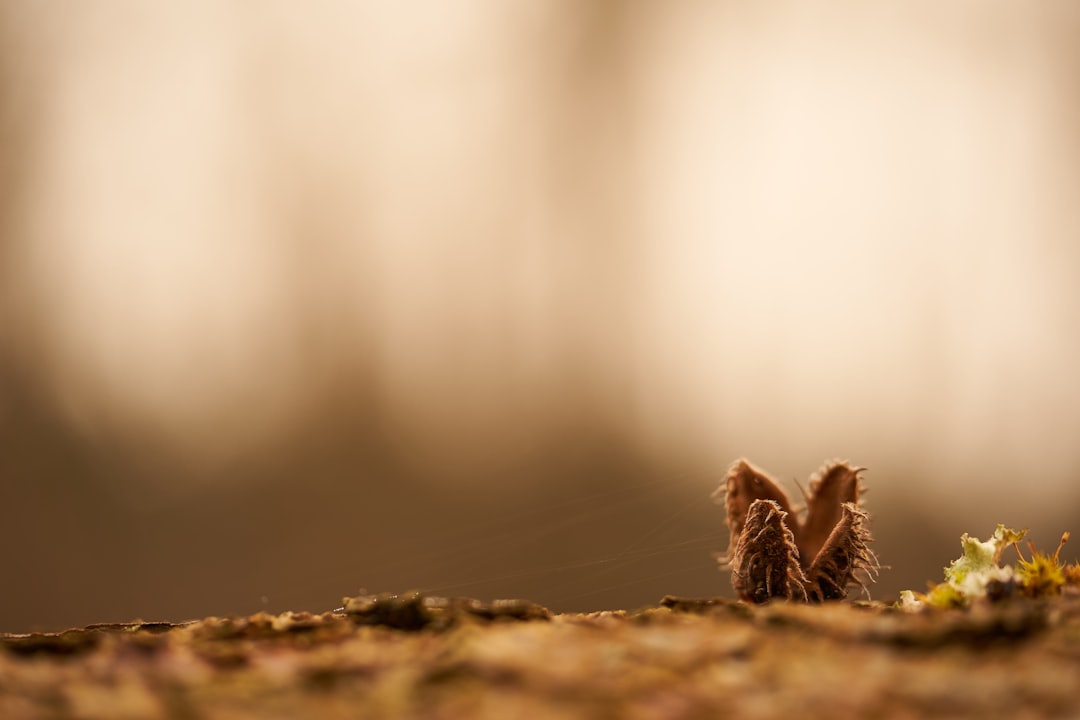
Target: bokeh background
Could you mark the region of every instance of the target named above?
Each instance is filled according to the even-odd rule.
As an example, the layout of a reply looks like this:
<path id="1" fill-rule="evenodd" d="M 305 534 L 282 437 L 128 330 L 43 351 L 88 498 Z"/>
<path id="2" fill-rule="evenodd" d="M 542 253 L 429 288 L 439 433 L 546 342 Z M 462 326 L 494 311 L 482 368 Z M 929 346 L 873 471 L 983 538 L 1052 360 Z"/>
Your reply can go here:
<path id="1" fill-rule="evenodd" d="M 95 622 L 334 608 L 345 594 L 419 589 L 484 597 L 525 597 L 561 610 L 636 607 L 666 594 L 731 594 L 711 555 L 727 546 L 721 511 L 708 497 L 733 459 L 746 455 L 795 490 L 825 459 L 840 456 L 864 466 L 883 572 L 875 598 L 938 579 L 964 531 L 984 536 L 999 522 L 1030 527 L 1040 547 L 1080 524 L 1080 6 L 1073 2 L 621 2 L 597 0 L 144 3 L 133 0 L 0 4 L 0 631 L 49 630 Z"/>

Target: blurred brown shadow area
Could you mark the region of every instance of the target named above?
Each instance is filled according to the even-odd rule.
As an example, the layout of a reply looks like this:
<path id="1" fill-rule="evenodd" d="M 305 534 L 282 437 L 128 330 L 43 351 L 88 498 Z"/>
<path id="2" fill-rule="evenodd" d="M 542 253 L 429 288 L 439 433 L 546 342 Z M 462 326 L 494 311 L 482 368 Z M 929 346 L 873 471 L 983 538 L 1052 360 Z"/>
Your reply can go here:
<path id="1" fill-rule="evenodd" d="M 353 10 L 325 4 L 307 18 L 275 5 L 251 17 L 231 4 L 150 10 L 135 5 L 92 3 L 67 15 L 50 5 L 4 9 L 0 135 L 8 151 L 0 161 L 0 500 L 2 504 L 0 621 L 4 630 L 47 629 L 105 620 L 333 607 L 344 593 L 414 588 L 550 598 L 596 589 L 581 571 L 642 520 L 640 485 L 656 485 L 656 469 L 630 436 L 632 356 L 618 353 L 633 331 L 628 316 L 633 248 L 623 246 L 619 123 L 623 12 L 603 3 L 447 12 L 428 2 L 424 23 L 384 3 Z M 637 514 L 603 509 L 608 495 Z"/>
<path id="2" fill-rule="evenodd" d="M 199 2 L 162 6 L 89 0 L 76 6 L 48 2 L 0 7 L 0 632 L 104 622 L 327 608 L 361 589 L 528 598 L 562 611 L 642 606 L 666 594 L 731 594 L 712 556 L 727 544 L 722 511 L 708 500 L 730 461 L 745 454 L 791 487 L 836 454 L 865 466 L 882 575 L 874 597 L 920 588 L 957 554 L 960 532 L 985 535 L 999 522 L 1030 527 L 1040 547 L 1080 524 L 1080 332 L 1080 137 L 1080 21 L 1071 6 L 983 3 L 976 22 L 931 2 L 895 11 L 840 1 L 835 19 L 778 3 L 443 2 L 266 4 Z"/>

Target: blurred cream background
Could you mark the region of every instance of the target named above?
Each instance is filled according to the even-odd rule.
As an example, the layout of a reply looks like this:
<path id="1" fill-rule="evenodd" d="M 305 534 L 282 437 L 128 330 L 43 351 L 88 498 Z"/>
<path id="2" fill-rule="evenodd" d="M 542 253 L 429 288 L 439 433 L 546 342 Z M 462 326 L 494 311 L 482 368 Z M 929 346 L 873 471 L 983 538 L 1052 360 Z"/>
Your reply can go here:
<path id="1" fill-rule="evenodd" d="M 523 595 L 561 609 L 635 606 L 672 594 L 730 593 L 708 553 L 726 545 L 721 512 L 706 499 L 732 459 L 744 454 L 791 485 L 837 454 L 866 466 L 884 574 L 876 598 L 938 578 L 964 531 L 985 535 L 996 522 L 1033 526 L 1038 544 L 1052 546 L 1063 529 L 1079 530 L 1080 402 L 1080 8 L 1070 2 L 779 3 L 433 0 L 291 3 L 93 1 L 5 4 L 0 10 L 0 556 L 0 632 L 129 619 L 333 607 L 342 594 L 421 587 L 484 596 Z"/>

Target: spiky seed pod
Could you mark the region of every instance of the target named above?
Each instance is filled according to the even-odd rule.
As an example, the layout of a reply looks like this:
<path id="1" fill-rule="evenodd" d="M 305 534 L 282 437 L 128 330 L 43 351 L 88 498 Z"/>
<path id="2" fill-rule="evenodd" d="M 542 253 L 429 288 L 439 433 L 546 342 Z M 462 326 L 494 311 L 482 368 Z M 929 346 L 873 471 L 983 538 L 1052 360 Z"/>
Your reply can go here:
<path id="1" fill-rule="evenodd" d="M 740 599 L 756 603 L 762 603 L 774 598 L 807 601 L 806 578 L 799 564 L 799 556 L 793 533 L 786 525 L 785 519 L 788 515 L 775 500 L 757 499 L 751 505 L 738 541 L 731 555 L 732 583 Z"/>
<path id="2" fill-rule="evenodd" d="M 775 598 L 815 602 L 845 598 L 849 585 L 858 585 L 866 591 L 865 580 L 874 581 L 880 564 L 868 545 L 872 540 L 868 525 L 869 517 L 860 507 L 861 469 L 840 461 L 829 462 L 811 477 L 805 520 L 800 521 L 785 493 L 773 479 L 742 458 L 732 465 L 713 498 L 723 501 L 731 537 L 728 553 L 719 556 L 722 567 L 731 569 L 733 586 L 741 599 L 759 603 Z"/>
<path id="3" fill-rule="evenodd" d="M 806 592 L 811 603 L 844 598 L 850 585 L 858 585 L 866 592 L 866 584 L 860 577 L 875 579 L 879 565 L 877 558 L 868 545 L 872 540 L 867 524 L 869 516 L 851 503 L 842 503 L 841 508 L 841 517 L 807 571 Z"/>

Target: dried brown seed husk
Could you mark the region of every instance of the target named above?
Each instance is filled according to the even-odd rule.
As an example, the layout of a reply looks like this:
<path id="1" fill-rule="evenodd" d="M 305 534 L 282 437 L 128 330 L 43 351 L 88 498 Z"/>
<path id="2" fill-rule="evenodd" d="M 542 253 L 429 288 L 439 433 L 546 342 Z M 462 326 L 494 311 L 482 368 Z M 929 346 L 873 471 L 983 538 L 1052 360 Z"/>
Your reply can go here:
<path id="1" fill-rule="evenodd" d="M 807 569 L 815 559 L 841 520 L 843 503 L 851 503 L 858 506 L 861 491 L 859 474 L 864 468 L 853 468 L 845 461 L 834 461 L 825 465 L 811 478 L 807 503 L 807 516 L 796 535 L 803 567 Z"/>
<path id="2" fill-rule="evenodd" d="M 848 502 L 841 505 L 841 517 L 806 573 L 806 592 L 810 601 L 818 602 L 845 598 L 849 585 L 859 585 L 865 593 L 866 587 L 863 577 L 873 580 L 879 567 L 878 559 L 868 545 L 872 540 L 867 524 L 869 516 L 853 503 Z"/>
<path id="3" fill-rule="evenodd" d="M 738 539 L 731 554 L 732 584 L 740 599 L 750 602 L 762 603 L 775 598 L 807 601 L 806 580 L 799 563 L 799 556 L 793 533 L 785 521 L 789 514 L 775 500 L 757 499 L 751 503 Z"/>
<path id="4" fill-rule="evenodd" d="M 713 494 L 713 499 L 725 505 L 727 522 L 730 532 L 730 537 L 728 553 L 732 553 L 743 531 L 752 503 L 758 500 L 769 500 L 775 503 L 788 517 L 787 523 L 790 530 L 797 530 L 797 518 L 792 512 L 791 504 L 784 490 L 767 474 L 744 459 L 738 459 L 729 469 L 724 480 Z"/>
<path id="5" fill-rule="evenodd" d="M 733 586 L 741 599 L 757 603 L 777 598 L 818 602 L 845 598 L 850 585 L 859 585 L 866 593 L 866 581 L 875 579 L 879 563 L 867 544 L 872 541 L 868 527 L 868 515 L 860 509 L 862 468 L 854 467 L 845 461 L 830 461 L 811 477 L 807 498 L 807 515 L 801 523 L 784 492 L 774 480 L 743 458 L 733 464 L 713 497 L 723 496 L 731 538 L 727 553 L 718 556 L 722 569 L 731 569 Z"/>

